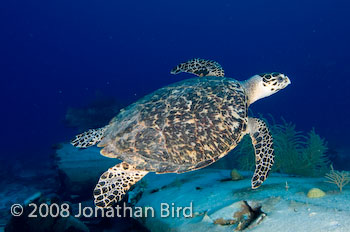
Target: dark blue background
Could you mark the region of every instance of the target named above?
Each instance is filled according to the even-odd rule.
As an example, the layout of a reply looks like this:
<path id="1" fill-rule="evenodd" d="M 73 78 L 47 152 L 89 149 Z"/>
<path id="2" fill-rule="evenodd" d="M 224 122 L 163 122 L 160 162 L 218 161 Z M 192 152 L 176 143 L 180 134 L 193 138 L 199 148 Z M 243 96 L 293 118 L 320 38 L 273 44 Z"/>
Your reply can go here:
<path id="1" fill-rule="evenodd" d="M 137 1 L 96 0 L 24 1 L 12 0 L 1 3 L 0 22 L 0 62 L 1 93 L 1 156 L 24 160 L 24 156 L 35 162 L 39 162 L 39 157 L 49 157 L 51 144 L 69 140 L 76 132 L 65 127 L 62 122 L 68 106 L 83 106 L 93 99 L 97 91 L 101 91 L 125 103 L 129 103 L 150 92 L 167 84 L 189 77 L 189 75 L 172 76 L 168 73 L 172 67 L 182 61 L 196 57 L 213 59 L 222 64 L 228 76 L 242 80 L 261 72 L 279 71 L 289 75 L 293 85 L 275 95 L 254 104 L 253 112 L 272 113 L 277 119 L 281 116 L 296 123 L 299 130 L 309 130 L 313 127 L 334 146 L 346 146 L 350 127 L 349 119 L 350 37 L 350 3 L 345 0 L 294 1 L 276 0 L 263 0 L 244 1 L 222 0 L 215 1 L 199 0 L 193 1 L 187 0 L 167 1 L 163 0 Z"/>

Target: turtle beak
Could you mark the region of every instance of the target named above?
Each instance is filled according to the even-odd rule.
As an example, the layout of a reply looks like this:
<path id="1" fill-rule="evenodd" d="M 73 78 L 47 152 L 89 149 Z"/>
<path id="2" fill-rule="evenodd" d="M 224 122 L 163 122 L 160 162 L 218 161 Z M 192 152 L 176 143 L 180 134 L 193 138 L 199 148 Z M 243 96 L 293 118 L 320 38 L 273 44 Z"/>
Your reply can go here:
<path id="1" fill-rule="evenodd" d="M 290 83 L 291 85 L 291 82 L 289 78 L 287 78 L 289 77 L 285 75 L 285 81 L 287 82 L 286 85 L 287 87 Z"/>
<path id="2" fill-rule="evenodd" d="M 279 90 L 286 88 L 290 83 L 291 85 L 291 82 L 289 78 L 287 78 L 289 77 L 283 74 L 281 74 L 281 75 L 280 79 L 281 78 L 279 86 Z"/>
<path id="3" fill-rule="evenodd" d="M 287 76 L 288 85 L 292 83 L 291 82 L 289 78 Z"/>

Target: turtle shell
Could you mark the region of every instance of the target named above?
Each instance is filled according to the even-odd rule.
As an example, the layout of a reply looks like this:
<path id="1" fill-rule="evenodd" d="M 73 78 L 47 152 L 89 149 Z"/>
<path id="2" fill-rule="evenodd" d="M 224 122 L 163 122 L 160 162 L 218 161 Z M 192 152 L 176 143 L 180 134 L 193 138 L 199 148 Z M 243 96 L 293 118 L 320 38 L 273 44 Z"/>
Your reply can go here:
<path id="1" fill-rule="evenodd" d="M 99 143 L 98 147 L 104 147 L 101 152 L 104 156 L 120 159 L 134 166 L 138 169 L 162 173 L 173 172 L 180 173 L 204 167 L 214 162 L 225 155 L 236 146 L 246 132 L 248 107 L 246 94 L 240 83 L 233 79 L 221 77 L 199 77 L 185 80 L 159 89 L 126 108 L 112 120 L 103 140 Z"/>

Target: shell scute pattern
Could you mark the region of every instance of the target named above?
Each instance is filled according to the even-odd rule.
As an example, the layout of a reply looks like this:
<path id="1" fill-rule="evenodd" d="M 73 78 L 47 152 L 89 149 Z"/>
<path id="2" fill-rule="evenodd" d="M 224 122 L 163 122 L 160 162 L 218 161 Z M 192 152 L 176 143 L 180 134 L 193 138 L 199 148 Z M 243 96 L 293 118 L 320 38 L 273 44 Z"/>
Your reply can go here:
<path id="1" fill-rule="evenodd" d="M 168 172 L 183 172 L 203 167 L 217 160 L 234 148 L 241 138 L 246 128 L 247 118 L 247 100 L 244 91 L 238 82 L 230 79 L 220 77 L 214 78 L 203 77 L 191 79 L 163 88 L 146 97 L 130 109 L 134 112 L 133 120 L 129 116 L 121 117 L 113 122 L 112 129 L 119 131 L 112 136 L 108 135 L 108 141 L 102 153 L 110 157 L 119 158 L 141 170 L 154 171 L 159 173 Z"/>

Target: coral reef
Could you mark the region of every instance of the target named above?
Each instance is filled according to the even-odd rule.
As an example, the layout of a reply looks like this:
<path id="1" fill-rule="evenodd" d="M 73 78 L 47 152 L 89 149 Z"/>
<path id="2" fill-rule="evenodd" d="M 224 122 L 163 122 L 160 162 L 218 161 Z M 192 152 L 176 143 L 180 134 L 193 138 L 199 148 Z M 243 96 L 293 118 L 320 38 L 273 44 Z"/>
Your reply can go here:
<path id="1" fill-rule="evenodd" d="M 335 170 L 334 169 L 332 164 L 330 167 L 331 168 L 330 172 L 325 175 L 325 177 L 327 180 L 325 182 L 337 185 L 340 191 L 341 193 L 342 191 L 344 186 L 348 184 L 350 181 L 350 174 L 349 172 L 341 171 L 342 172 Z"/>
<path id="2" fill-rule="evenodd" d="M 316 133 L 313 128 L 307 135 L 297 130 L 295 124 L 286 121 L 282 119 L 283 123 L 279 124 L 272 120 L 274 122 L 268 124 L 274 139 L 275 157 L 275 162 L 272 171 L 305 176 L 321 176 L 328 171 L 329 160 L 326 154 L 327 150 L 327 142 Z M 245 136 L 238 147 L 233 153 L 235 158 L 238 162 L 238 169 L 254 171 L 255 165 L 255 160 L 253 147 L 249 136 Z"/>

